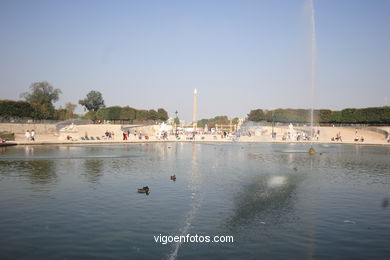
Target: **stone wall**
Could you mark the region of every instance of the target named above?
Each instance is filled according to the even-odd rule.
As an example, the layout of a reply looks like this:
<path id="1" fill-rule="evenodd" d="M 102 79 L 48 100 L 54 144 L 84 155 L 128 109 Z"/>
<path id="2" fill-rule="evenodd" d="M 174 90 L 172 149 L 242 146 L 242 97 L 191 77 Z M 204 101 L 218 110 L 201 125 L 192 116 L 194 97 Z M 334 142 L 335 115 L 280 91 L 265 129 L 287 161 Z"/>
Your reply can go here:
<path id="1" fill-rule="evenodd" d="M 114 133 L 112 140 L 122 140 L 123 136 L 122 125 L 106 124 L 92 124 L 88 125 L 74 125 L 70 130 L 70 127 L 64 128 L 60 130 L 59 136 L 59 140 L 66 140 L 68 135 L 74 139 L 80 140 L 81 138 L 86 136 L 95 138 L 97 137 L 102 138 L 105 134 L 106 130 L 107 131 Z M 155 136 L 159 132 L 160 126 L 156 125 L 139 126 L 133 125 L 135 126 L 126 126 L 125 130 L 130 128 L 131 134 L 129 138 L 138 139 L 138 137 L 134 137 L 133 133 L 136 129 L 139 135 L 140 130 L 144 136 L 146 135 L 150 137 Z"/>
<path id="2" fill-rule="evenodd" d="M 55 124 L 37 124 L 33 123 L 29 124 L 27 123 L 23 124 L 19 123 L 0 123 L 0 131 L 5 131 L 17 134 L 23 134 L 28 130 L 34 130 L 38 134 L 55 134 L 56 132 L 56 128 Z"/>

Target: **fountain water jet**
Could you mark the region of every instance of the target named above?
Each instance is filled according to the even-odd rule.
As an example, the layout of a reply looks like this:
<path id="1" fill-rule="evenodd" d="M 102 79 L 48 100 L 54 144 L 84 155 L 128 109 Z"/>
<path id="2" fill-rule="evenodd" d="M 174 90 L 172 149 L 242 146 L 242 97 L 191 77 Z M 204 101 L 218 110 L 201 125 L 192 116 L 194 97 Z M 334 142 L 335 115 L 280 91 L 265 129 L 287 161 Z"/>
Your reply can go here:
<path id="1" fill-rule="evenodd" d="M 314 155 L 316 152 L 314 148 L 313 147 L 313 132 L 314 110 L 314 97 L 315 77 L 316 73 L 315 69 L 316 61 L 316 37 L 315 26 L 314 5 L 313 0 L 308 0 L 311 13 L 310 21 L 311 29 L 311 68 L 310 79 L 311 85 L 310 92 L 311 106 L 310 119 L 311 137 L 311 141 L 310 148 L 308 152 L 310 155 Z"/>

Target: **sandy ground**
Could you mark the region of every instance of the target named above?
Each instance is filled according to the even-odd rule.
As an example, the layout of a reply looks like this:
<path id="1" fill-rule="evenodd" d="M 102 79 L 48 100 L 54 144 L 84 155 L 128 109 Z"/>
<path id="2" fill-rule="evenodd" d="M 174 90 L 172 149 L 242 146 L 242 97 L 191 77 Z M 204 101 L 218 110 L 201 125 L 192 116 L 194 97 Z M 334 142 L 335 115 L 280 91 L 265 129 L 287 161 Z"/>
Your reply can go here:
<path id="1" fill-rule="evenodd" d="M 81 126 L 75 126 L 71 129 L 68 129 L 57 134 L 44 134 L 36 133 L 35 141 L 27 141 L 23 134 L 16 134 L 15 143 L 20 144 L 70 144 L 74 143 L 81 144 L 97 144 L 120 143 L 160 142 L 172 141 L 193 142 L 193 140 L 188 140 L 187 136 L 181 136 L 181 140 L 177 140 L 174 136 L 169 136 L 167 140 L 161 140 L 155 136 L 157 127 L 151 126 L 137 128 L 139 133 L 140 129 L 144 135 L 149 135 L 148 141 L 143 138 L 140 140 L 138 136 L 130 135 L 127 141 L 123 141 L 123 133 L 120 125 L 83 125 Z M 313 141 L 314 143 L 359 144 L 390 145 L 387 141 L 385 135 L 370 130 L 370 128 L 357 129 L 352 127 L 316 127 L 315 130 L 320 130 L 320 134 L 318 140 Z M 286 143 L 290 142 L 307 143 L 307 141 L 282 140 L 282 136 L 288 132 L 288 127 L 275 127 L 273 131 L 277 134 L 275 139 L 271 139 L 271 127 L 263 127 L 263 134 L 259 136 L 241 136 L 237 142 L 269 142 Z M 232 142 L 232 137 L 223 138 L 219 135 L 196 135 L 195 142 Z M 114 133 L 113 138 L 108 140 L 101 139 L 106 131 Z M 331 141 L 331 137 L 336 137 L 337 133 L 341 133 L 342 141 Z M 359 137 L 364 136 L 364 142 L 360 142 L 353 141 L 357 135 Z M 308 129 L 303 127 L 296 127 L 294 131 L 298 132 Z M 376 129 L 381 129 L 390 132 L 390 127 L 376 127 Z M 81 140 L 85 136 L 94 137 L 95 140 Z M 66 136 L 71 136 L 73 140 L 67 140 Z M 97 136 L 102 140 L 96 140 Z"/>

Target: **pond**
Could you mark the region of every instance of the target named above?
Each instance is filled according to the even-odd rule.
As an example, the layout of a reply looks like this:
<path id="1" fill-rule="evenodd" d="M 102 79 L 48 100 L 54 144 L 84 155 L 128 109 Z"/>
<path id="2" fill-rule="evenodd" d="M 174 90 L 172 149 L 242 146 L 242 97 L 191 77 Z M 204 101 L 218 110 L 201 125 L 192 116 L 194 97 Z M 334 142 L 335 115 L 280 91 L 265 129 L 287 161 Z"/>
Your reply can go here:
<path id="1" fill-rule="evenodd" d="M 390 147 L 381 146 L 333 145 L 316 145 L 317 154 L 313 156 L 307 154 L 308 147 L 301 144 L 241 144 L 158 143 L 126 145 L 83 145 L 20 146 L 0 148 L 0 259 L 197 259 L 201 258 L 224 259 L 327 259 L 331 258 L 390 259 Z M 226 236 L 234 241 L 205 243 L 186 241 L 162 243 L 165 236 L 189 236 L 203 237 Z M 150 194 L 141 194 L 136 191 L 144 186 L 150 187 Z M 176 175 L 176 181 L 171 180 L 171 175 Z"/>

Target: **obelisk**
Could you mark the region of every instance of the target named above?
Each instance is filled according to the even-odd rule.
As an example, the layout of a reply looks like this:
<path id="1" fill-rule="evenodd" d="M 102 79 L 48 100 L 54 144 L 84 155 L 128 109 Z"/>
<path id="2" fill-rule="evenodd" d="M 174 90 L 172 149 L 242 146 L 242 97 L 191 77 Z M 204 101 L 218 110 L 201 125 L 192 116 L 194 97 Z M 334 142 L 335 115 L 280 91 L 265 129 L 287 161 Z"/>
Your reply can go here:
<path id="1" fill-rule="evenodd" d="M 194 95 L 193 110 L 193 126 L 195 132 L 197 129 L 197 90 L 195 87 L 194 91 Z"/>

